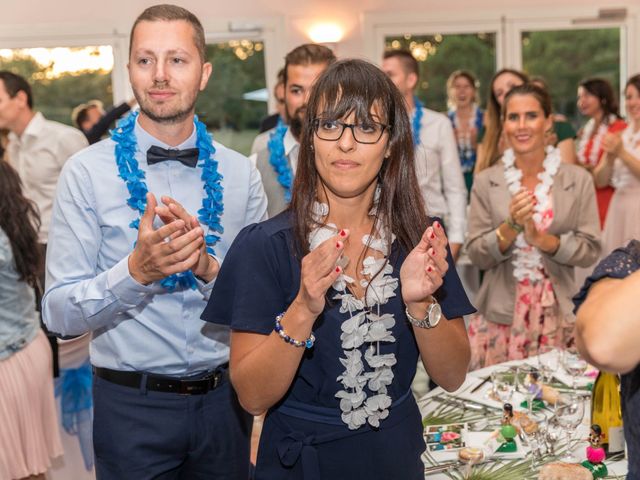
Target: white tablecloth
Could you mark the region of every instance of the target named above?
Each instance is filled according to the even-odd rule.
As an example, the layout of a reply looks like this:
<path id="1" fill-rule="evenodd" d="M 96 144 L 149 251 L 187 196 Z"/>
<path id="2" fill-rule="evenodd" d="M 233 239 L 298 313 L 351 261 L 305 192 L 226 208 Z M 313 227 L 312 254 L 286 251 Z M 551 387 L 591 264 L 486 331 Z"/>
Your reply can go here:
<path id="1" fill-rule="evenodd" d="M 442 404 L 441 399 L 451 397 L 462 400 L 466 399 L 495 408 L 497 414 L 501 413 L 501 405 L 485 397 L 486 390 L 491 387 L 491 381 L 487 382 L 475 392 L 470 392 L 490 375 L 496 369 L 528 363 L 538 367 L 538 360 L 536 356 L 523 361 L 511 361 L 470 372 L 462 386 L 454 392 L 448 393 L 439 387 L 428 393 L 418 400 L 418 405 L 424 418 Z M 590 425 L 590 402 L 586 398 L 585 413 L 582 423 L 575 434 L 575 438 L 587 437 Z M 610 476 L 624 476 L 627 472 L 627 464 L 626 460 L 614 462 L 606 462 Z M 588 443 L 584 442 L 576 447 L 574 454 L 581 463 L 585 458 L 585 449 Z M 561 368 L 553 375 L 561 380 L 569 382 L 569 378 Z M 437 480 L 450 478 L 441 473 L 425 476 L 429 480 Z M 578 386 L 594 381 L 593 378 L 586 377 L 578 379 Z M 433 466 L 426 461 L 425 466 Z M 514 409 L 519 410 L 518 406 L 514 404 Z M 497 429 L 500 424 L 494 425 Z"/>

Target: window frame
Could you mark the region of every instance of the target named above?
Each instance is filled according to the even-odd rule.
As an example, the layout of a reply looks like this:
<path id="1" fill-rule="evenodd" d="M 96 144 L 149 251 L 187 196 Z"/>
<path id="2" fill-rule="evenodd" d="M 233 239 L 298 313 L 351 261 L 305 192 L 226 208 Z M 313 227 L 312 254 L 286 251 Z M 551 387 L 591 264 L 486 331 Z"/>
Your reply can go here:
<path id="1" fill-rule="evenodd" d="M 104 23 L 86 23 L 70 25 L 38 25 L 37 34 L 33 34 L 33 26 L 25 25 L 4 26 L 0 35 L 0 48 L 5 49 L 74 47 L 96 46 L 101 45 L 112 47 L 114 61 L 111 77 L 114 104 L 128 101 L 133 95 L 128 76 L 129 36 L 132 22 L 119 22 L 107 30 Z M 205 33 L 205 39 L 207 43 L 249 38 L 264 42 L 265 76 L 267 89 L 270 93 L 275 85 L 278 70 L 282 67 L 284 55 L 286 54 L 285 22 L 283 17 L 264 17 L 259 19 L 201 19 Z M 275 100 L 270 97 L 268 106 L 270 111 L 275 109 Z"/>
<path id="2" fill-rule="evenodd" d="M 363 19 L 365 54 L 370 61 L 380 65 L 385 46 L 385 37 L 390 36 L 400 36 L 407 33 L 418 35 L 451 34 L 471 34 L 481 32 L 496 33 L 496 70 L 506 67 L 522 69 L 522 47 L 521 38 L 522 32 L 550 30 L 610 28 L 620 28 L 620 85 L 623 90 L 627 78 L 632 74 L 640 72 L 640 8 L 628 0 L 615 7 L 626 8 L 627 13 L 624 19 L 611 21 L 598 19 L 599 8 L 579 6 L 569 7 L 554 7 L 551 13 L 546 9 L 520 8 L 494 9 L 470 9 L 462 19 L 458 12 L 448 11 L 399 12 L 389 13 L 365 13 Z M 620 91 L 621 107 L 623 109 L 624 95 Z"/>

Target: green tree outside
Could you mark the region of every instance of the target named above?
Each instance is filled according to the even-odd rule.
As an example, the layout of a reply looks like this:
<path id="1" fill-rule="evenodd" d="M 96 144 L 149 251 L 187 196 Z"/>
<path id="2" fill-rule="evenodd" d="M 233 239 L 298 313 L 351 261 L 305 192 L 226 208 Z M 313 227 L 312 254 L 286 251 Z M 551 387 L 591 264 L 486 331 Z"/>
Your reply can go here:
<path id="1" fill-rule="evenodd" d="M 446 81 L 453 71 L 462 69 L 470 71 L 476 78 L 478 82 L 478 104 L 483 105 L 486 97 L 485 91 L 496 69 L 495 42 L 495 34 L 489 33 L 477 33 L 479 34 L 410 35 L 387 37 L 385 41 L 387 49 L 401 49 L 411 51 L 419 63 L 420 77 L 418 88 L 416 94 L 427 107 L 433 110 L 444 112 L 448 110 L 447 101 Z"/>
<path id="2" fill-rule="evenodd" d="M 564 114 L 577 127 L 584 122 L 577 110 L 577 89 L 580 82 L 591 77 L 601 77 L 610 81 L 616 93 L 620 90 L 620 30 L 616 28 L 604 29 L 548 31 L 524 32 L 522 39 L 523 69 L 530 75 L 538 75 L 544 78 L 549 86 L 550 93 L 553 99 L 556 112 Z"/>

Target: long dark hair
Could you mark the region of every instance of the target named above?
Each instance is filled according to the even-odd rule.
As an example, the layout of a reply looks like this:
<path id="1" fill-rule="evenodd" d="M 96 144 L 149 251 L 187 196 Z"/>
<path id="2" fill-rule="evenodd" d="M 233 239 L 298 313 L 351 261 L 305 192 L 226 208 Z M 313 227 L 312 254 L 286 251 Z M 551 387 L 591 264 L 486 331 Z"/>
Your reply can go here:
<path id="1" fill-rule="evenodd" d="M 598 98 L 600 106 L 604 113 L 603 121 L 604 125 L 609 123 L 609 116 L 612 115 L 619 119 L 621 118 L 619 111 L 619 104 L 610 82 L 603 78 L 591 78 L 580 82 L 579 86 L 584 88 L 590 94 Z"/>
<path id="2" fill-rule="evenodd" d="M 300 151 L 292 195 L 291 209 L 297 246 L 302 255 L 308 253 L 308 234 L 319 225 L 313 223 L 312 208 L 317 196 L 320 179 L 316 167 L 313 146 L 313 122 L 322 107 L 324 118 L 340 119 L 354 113 L 358 122 L 377 121 L 389 125 L 388 151 L 390 156 L 385 159 L 378 175 L 378 184 L 381 188 L 376 221 L 380 218 L 385 220 L 389 246 L 392 232 L 403 248 L 409 251 L 419 242 L 428 222 L 415 171 L 413 139 L 411 128 L 403 97 L 389 78 L 377 67 L 367 61 L 352 59 L 339 61 L 328 67 L 315 83 L 308 102 L 300 143 Z M 380 119 L 372 119 L 373 107 L 381 115 Z"/>
<path id="3" fill-rule="evenodd" d="M 16 171 L 5 161 L 0 158 L 0 227 L 8 237 L 13 254 L 16 269 L 21 280 L 36 288 L 41 274 L 41 255 L 39 247 L 37 234 L 40 224 L 39 216 L 35 204 L 23 196 L 20 178 Z"/>
<path id="4" fill-rule="evenodd" d="M 485 134 L 482 142 L 483 148 L 483 158 L 479 158 L 475 168 L 475 173 L 478 173 L 484 169 L 493 165 L 501 155 L 498 149 L 499 140 L 502 133 L 501 111 L 501 107 L 495 95 L 493 88 L 495 82 L 497 78 L 504 74 L 511 74 L 521 79 L 523 83 L 528 83 L 528 76 L 524 73 L 520 71 L 512 69 L 504 68 L 495 73 L 491 80 L 487 97 L 485 124 Z"/>

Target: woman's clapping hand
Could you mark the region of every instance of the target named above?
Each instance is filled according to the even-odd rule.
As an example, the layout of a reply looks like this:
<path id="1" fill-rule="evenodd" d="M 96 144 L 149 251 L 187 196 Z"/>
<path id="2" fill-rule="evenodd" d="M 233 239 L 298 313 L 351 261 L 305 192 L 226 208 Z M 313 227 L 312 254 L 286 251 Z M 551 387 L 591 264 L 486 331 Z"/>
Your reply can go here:
<path id="1" fill-rule="evenodd" d="M 448 270 L 447 253 L 446 247 L 448 243 L 444 230 L 439 222 L 435 222 L 426 229 L 420 241 L 405 259 L 400 271 L 400 276 L 403 300 L 407 306 L 413 303 L 429 303 L 429 297 L 442 285 L 444 276 Z"/>

